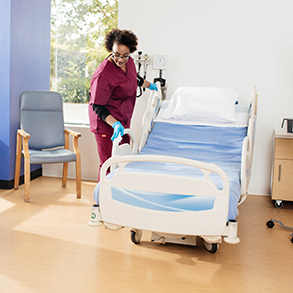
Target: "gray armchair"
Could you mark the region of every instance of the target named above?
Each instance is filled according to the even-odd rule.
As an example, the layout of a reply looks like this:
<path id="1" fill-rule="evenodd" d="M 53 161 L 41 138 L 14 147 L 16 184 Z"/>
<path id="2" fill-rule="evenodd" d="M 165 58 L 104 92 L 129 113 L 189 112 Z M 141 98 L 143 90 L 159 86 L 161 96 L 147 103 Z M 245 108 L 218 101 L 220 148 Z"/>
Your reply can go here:
<path id="1" fill-rule="evenodd" d="M 24 198 L 26 202 L 30 202 L 30 164 L 59 163 L 63 163 L 63 171 L 62 186 L 65 187 L 67 182 L 68 162 L 76 162 L 76 192 L 77 198 L 81 198 L 81 164 L 80 153 L 78 145 L 78 138 L 82 135 L 70 130 L 64 129 L 63 110 L 63 102 L 62 97 L 59 93 L 51 91 L 25 91 L 20 98 L 20 128 L 17 132 L 17 142 L 16 157 L 15 176 L 14 189 L 18 189 L 20 172 L 21 160 L 22 154 L 24 157 L 24 170 L 25 192 Z M 74 152 L 69 150 L 69 134 L 73 135 L 73 146 Z"/>

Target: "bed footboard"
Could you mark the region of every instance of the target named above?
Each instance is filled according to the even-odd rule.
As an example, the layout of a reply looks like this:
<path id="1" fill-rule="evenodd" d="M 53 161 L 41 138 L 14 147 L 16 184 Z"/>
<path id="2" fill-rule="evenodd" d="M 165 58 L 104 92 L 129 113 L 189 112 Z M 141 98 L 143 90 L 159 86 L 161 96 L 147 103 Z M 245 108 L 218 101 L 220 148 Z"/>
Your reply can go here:
<path id="1" fill-rule="evenodd" d="M 132 156 L 118 156 L 108 159 L 104 164 L 101 170 L 100 189 L 100 199 L 101 217 L 104 222 L 136 229 L 154 231 L 164 233 L 211 236 L 223 234 L 225 230 L 229 206 L 229 181 L 225 172 L 218 166 L 188 159 L 166 156 L 134 155 Z M 160 162 L 185 165 L 199 169 L 202 173 L 202 177 L 198 178 L 165 174 L 138 172 L 125 170 L 126 165 L 132 162 L 147 162 Z M 213 173 L 217 174 L 220 178 L 222 182 L 222 188 L 218 189 L 209 176 Z M 106 170 L 113 164 L 118 166 L 111 178 L 106 177 Z M 192 205 L 193 199 L 201 203 L 201 209 L 192 208 L 199 205 Z M 166 205 L 166 197 L 169 205 Z"/>

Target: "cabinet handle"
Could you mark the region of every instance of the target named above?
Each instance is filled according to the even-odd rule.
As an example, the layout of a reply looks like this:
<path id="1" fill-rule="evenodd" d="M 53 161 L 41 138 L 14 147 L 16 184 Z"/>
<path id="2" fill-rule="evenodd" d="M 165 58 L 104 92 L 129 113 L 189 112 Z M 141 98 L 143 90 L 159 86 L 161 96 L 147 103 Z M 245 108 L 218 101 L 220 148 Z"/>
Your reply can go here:
<path id="1" fill-rule="evenodd" d="M 279 166 L 279 172 L 278 181 L 281 181 L 281 163 Z"/>

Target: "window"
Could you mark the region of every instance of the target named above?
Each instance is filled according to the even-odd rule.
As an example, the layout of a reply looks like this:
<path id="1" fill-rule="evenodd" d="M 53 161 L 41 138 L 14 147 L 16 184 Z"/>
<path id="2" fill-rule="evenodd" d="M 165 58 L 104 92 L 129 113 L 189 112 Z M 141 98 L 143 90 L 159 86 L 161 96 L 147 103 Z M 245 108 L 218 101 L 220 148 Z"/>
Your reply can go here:
<path id="1" fill-rule="evenodd" d="M 90 85 L 91 78 L 97 66 L 105 59 L 108 54 L 104 47 L 104 40 L 105 34 L 113 28 L 117 28 L 118 14 L 118 0 L 103 0 L 99 1 L 95 0 L 52 0 L 51 21 L 51 67 L 50 84 L 51 90 L 60 92 L 63 98 L 64 106 L 64 118 L 66 123 L 88 124 L 88 105 Z"/>

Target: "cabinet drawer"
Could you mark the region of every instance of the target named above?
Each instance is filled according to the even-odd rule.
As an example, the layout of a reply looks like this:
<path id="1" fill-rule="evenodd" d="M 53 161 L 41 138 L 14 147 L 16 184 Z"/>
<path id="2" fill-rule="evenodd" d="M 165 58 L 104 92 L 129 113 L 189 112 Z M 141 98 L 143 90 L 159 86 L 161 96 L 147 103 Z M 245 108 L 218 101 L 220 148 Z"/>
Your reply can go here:
<path id="1" fill-rule="evenodd" d="M 291 160 L 284 160 L 276 159 L 278 160 L 274 160 L 273 176 L 272 189 L 272 199 L 277 200 L 277 199 L 282 200 L 288 200 L 292 201 L 293 199 L 293 161 Z"/>
<path id="2" fill-rule="evenodd" d="M 275 141 L 275 159 L 293 159 L 293 139 L 286 139 L 276 138 Z"/>

